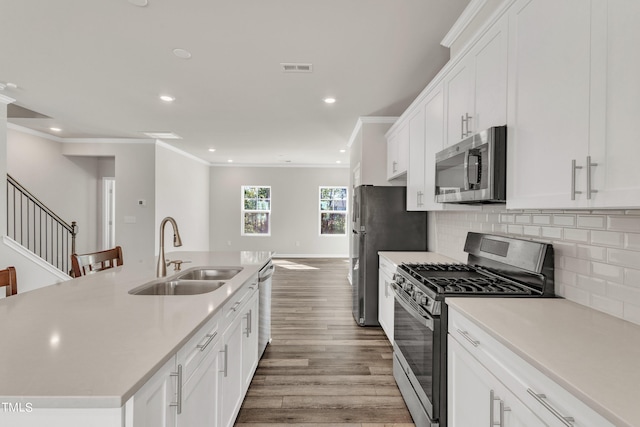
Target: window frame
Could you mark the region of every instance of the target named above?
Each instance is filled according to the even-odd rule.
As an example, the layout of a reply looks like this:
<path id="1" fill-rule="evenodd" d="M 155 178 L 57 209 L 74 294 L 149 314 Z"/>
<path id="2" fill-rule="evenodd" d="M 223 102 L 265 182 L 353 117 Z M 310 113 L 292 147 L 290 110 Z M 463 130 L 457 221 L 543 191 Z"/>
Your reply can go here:
<path id="1" fill-rule="evenodd" d="M 241 185 L 241 236 L 254 237 L 267 237 L 271 236 L 272 216 L 272 199 L 273 201 L 272 187 L 269 185 Z M 269 188 L 269 210 L 259 209 L 245 209 L 245 189 L 249 188 Z M 268 233 L 247 233 L 245 229 L 245 213 L 267 213 L 268 222 Z"/>
<path id="2" fill-rule="evenodd" d="M 349 203 L 349 190 L 348 186 L 336 185 L 329 186 L 319 186 L 317 203 L 318 209 L 318 230 L 319 236 L 324 237 L 343 237 L 347 236 L 349 231 L 349 227 L 348 222 L 349 218 L 348 214 L 349 208 L 348 201 Z M 326 199 L 322 199 L 322 189 L 345 189 L 345 210 L 322 210 L 322 200 L 328 200 Z M 335 213 L 339 214 L 344 215 L 345 219 L 345 226 L 344 233 L 340 234 L 336 234 L 322 233 L 322 213 Z"/>

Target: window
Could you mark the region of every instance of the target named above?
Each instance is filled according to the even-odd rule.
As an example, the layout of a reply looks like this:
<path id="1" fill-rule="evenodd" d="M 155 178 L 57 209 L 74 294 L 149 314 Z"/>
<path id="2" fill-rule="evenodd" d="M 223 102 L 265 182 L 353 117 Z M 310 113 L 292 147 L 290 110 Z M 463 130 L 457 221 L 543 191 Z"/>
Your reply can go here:
<path id="1" fill-rule="evenodd" d="M 347 187 L 320 187 L 320 235 L 346 235 L 347 227 L 346 223 L 347 219 Z"/>
<path id="2" fill-rule="evenodd" d="M 271 186 L 242 186 L 242 235 L 252 236 L 250 235 L 269 236 L 270 234 L 271 191 Z"/>

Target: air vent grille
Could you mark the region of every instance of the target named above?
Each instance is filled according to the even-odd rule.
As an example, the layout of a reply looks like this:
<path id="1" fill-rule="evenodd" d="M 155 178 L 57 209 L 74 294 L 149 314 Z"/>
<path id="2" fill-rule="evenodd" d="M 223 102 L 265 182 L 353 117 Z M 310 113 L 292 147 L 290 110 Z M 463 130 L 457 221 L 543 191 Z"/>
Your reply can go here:
<path id="1" fill-rule="evenodd" d="M 288 73 L 311 73 L 313 70 L 313 65 L 310 63 L 281 63 L 281 68 L 283 72 Z"/>

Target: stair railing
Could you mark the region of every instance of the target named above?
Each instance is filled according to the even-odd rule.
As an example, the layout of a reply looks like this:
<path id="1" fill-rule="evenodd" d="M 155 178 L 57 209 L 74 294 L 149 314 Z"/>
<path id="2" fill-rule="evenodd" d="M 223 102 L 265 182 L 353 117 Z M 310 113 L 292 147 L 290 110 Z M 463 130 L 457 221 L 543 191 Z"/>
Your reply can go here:
<path id="1" fill-rule="evenodd" d="M 7 174 L 7 234 L 14 240 L 65 273 L 69 274 L 71 268 L 70 263 L 70 255 L 76 253 L 76 236 L 78 232 L 78 227 L 75 221 L 69 224 L 63 220 L 12 177 Z"/>

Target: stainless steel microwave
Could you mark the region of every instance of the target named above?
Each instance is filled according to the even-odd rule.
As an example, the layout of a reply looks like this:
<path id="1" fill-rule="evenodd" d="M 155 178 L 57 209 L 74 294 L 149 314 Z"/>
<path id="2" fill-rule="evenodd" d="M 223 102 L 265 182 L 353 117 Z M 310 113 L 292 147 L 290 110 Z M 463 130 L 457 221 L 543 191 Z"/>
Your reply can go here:
<path id="1" fill-rule="evenodd" d="M 505 203 L 506 196 L 506 126 L 498 126 L 479 132 L 436 154 L 436 165 L 435 170 L 436 180 L 435 201 L 442 203 Z"/>

